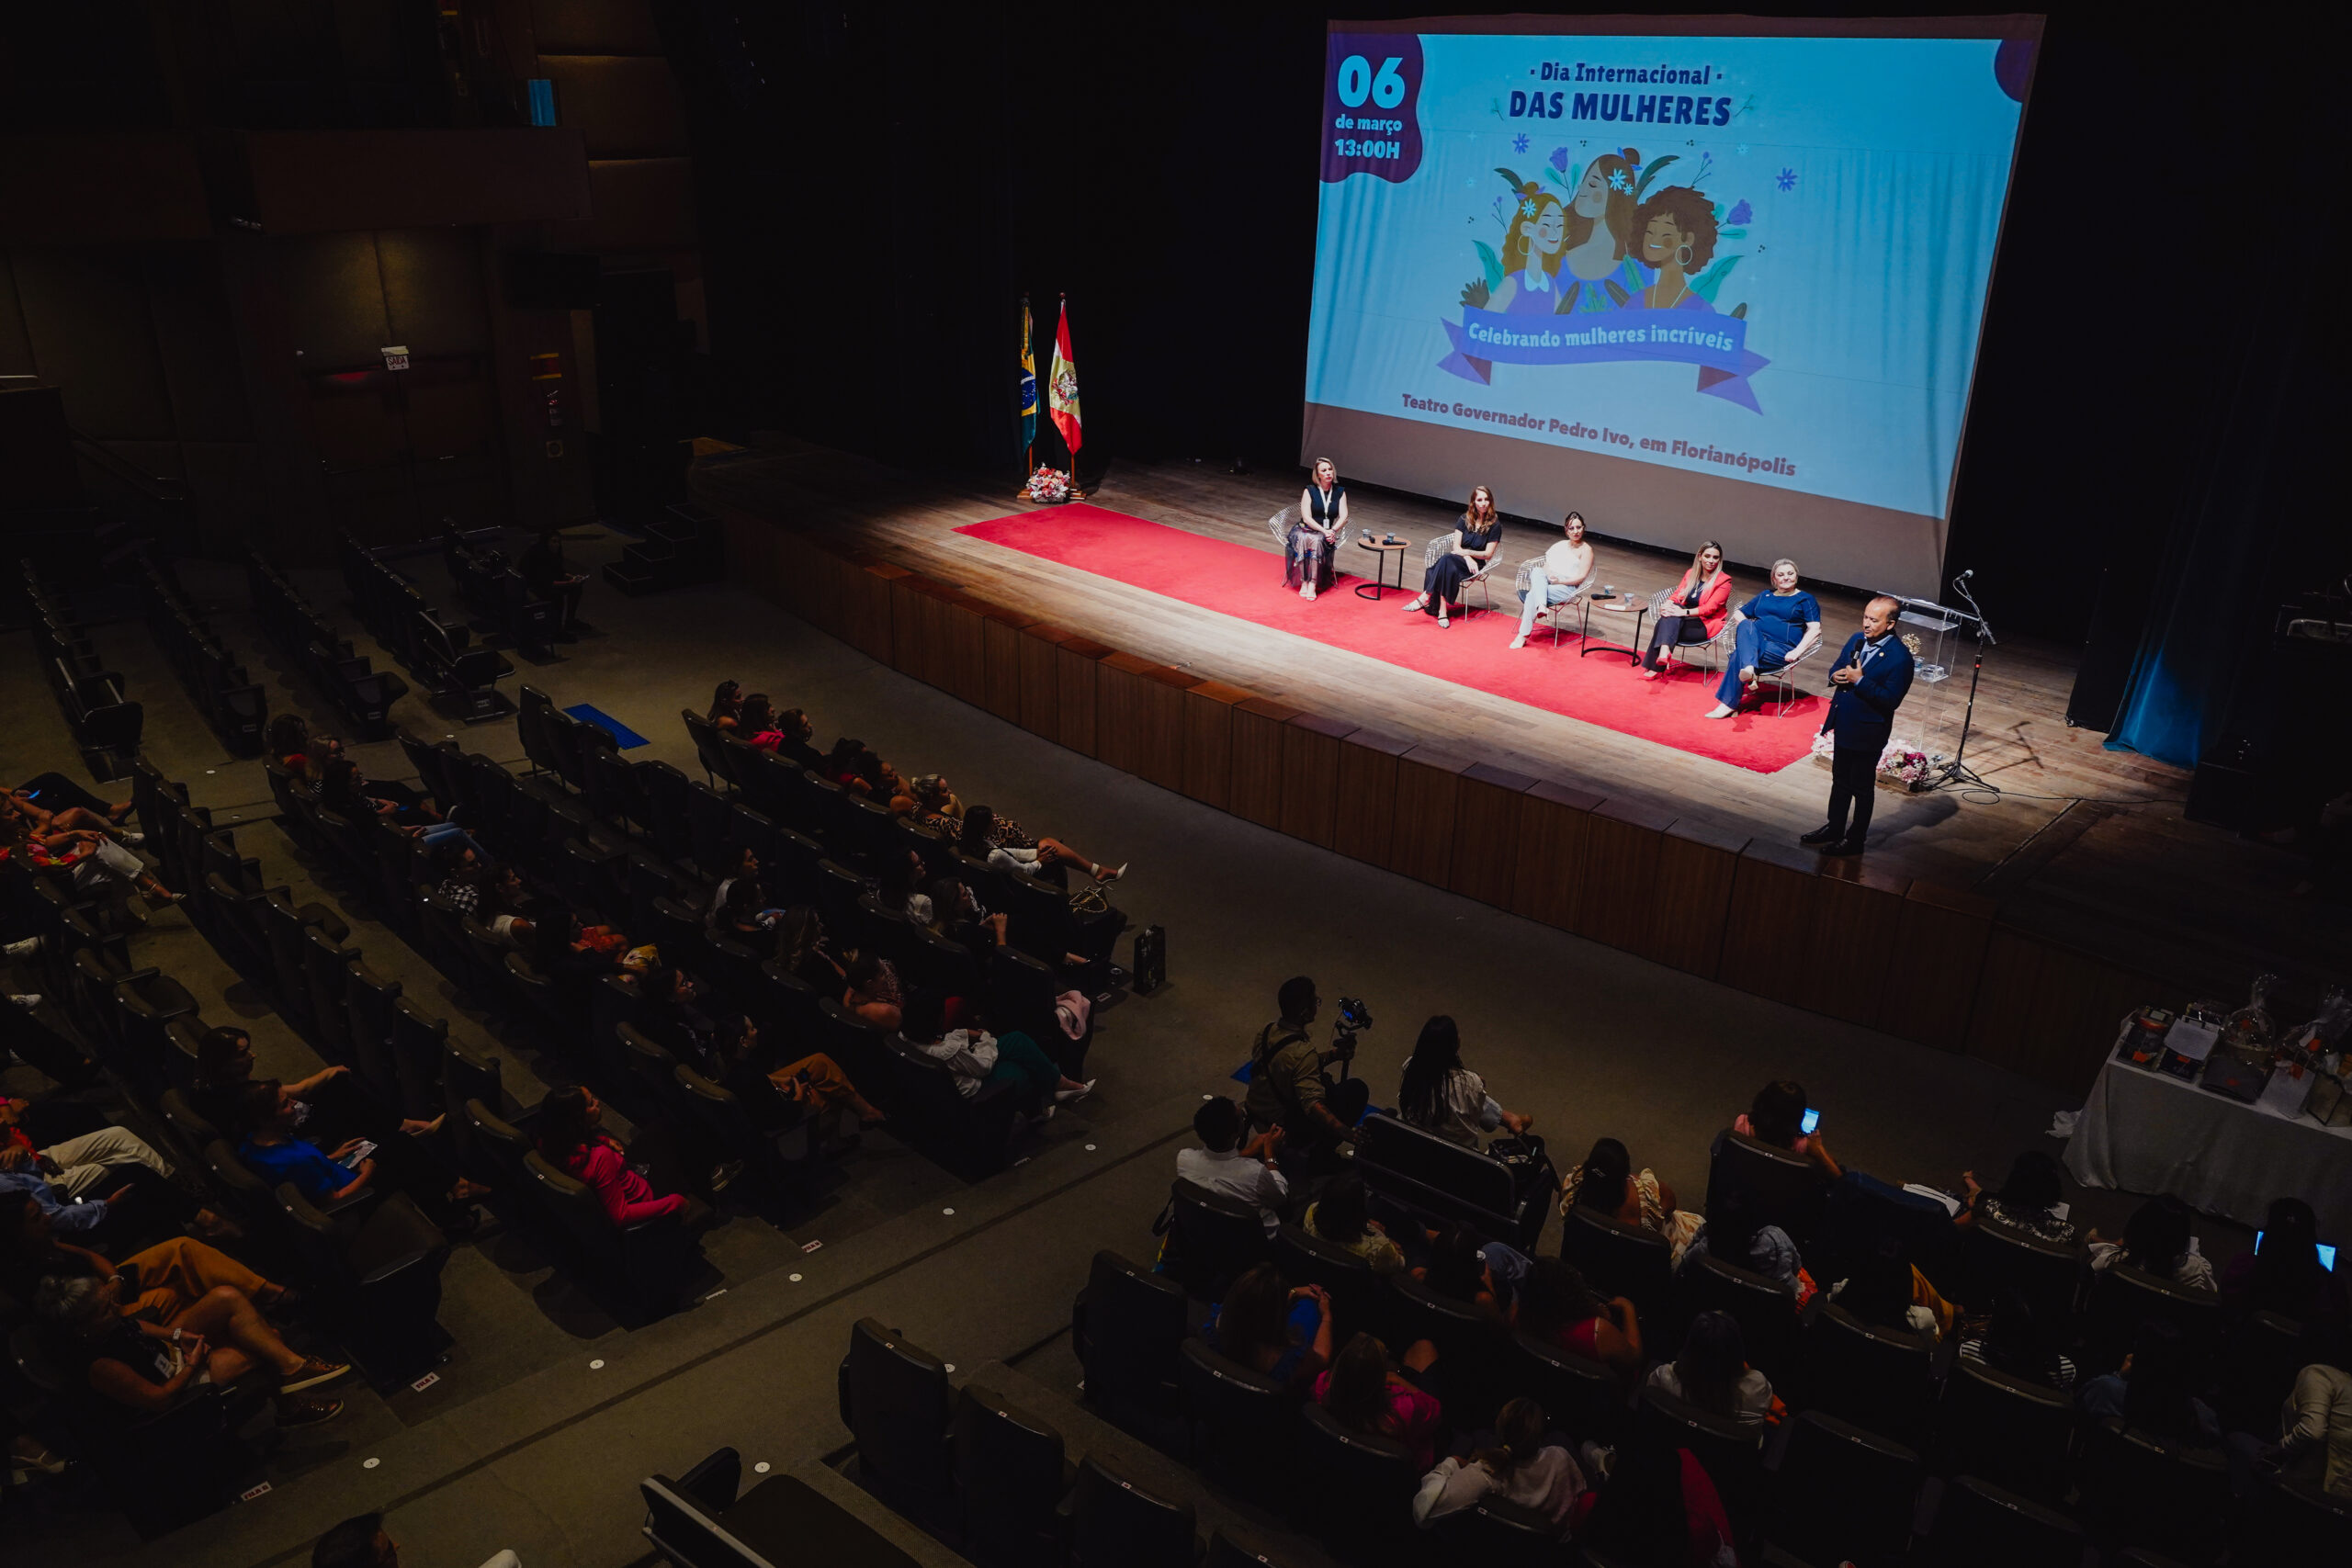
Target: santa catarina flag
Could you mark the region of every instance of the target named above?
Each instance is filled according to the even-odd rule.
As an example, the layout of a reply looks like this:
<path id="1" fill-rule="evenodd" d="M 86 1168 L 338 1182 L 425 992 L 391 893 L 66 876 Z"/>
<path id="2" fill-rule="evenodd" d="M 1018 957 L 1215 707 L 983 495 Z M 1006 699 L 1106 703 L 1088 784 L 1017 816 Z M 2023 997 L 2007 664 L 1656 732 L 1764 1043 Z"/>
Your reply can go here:
<path id="1" fill-rule="evenodd" d="M 1072 349 L 1066 299 L 1061 306 L 1049 382 L 1049 405 L 1052 418 L 1073 456 L 1082 445 L 1082 434 L 1080 393 Z"/>
<path id="2" fill-rule="evenodd" d="M 1032 343 L 1033 321 L 1027 297 L 1023 296 L 1022 305 L 1022 330 L 1020 357 L 1020 400 L 1023 451 L 1027 451 L 1034 444 L 1037 419 L 1036 384 Z"/>

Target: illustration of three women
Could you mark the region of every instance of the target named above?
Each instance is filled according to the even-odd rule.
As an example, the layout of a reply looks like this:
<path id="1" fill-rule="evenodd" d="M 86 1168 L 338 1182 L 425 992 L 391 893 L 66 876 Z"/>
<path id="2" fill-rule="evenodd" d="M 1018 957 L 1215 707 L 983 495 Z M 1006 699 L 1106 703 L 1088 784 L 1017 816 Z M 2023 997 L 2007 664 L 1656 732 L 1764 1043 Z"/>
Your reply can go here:
<path id="1" fill-rule="evenodd" d="M 1594 159 L 1567 203 L 1531 184 L 1523 189 L 1500 258 L 1507 276 L 1483 304 L 1488 311 L 1514 315 L 1602 311 L 1624 309 L 1713 310 L 1691 287 L 1715 254 L 1719 228 L 1709 198 L 1690 186 L 1667 186 L 1637 203 L 1638 152 L 1630 149 Z"/>

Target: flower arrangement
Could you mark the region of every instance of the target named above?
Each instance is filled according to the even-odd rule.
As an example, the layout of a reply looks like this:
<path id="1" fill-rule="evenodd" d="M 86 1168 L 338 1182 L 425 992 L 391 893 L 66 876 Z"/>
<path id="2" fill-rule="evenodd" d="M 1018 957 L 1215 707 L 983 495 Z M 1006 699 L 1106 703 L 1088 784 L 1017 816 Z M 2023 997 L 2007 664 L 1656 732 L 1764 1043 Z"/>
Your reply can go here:
<path id="1" fill-rule="evenodd" d="M 1891 746 L 1883 753 L 1879 765 L 1880 772 L 1909 786 L 1916 786 L 1925 782 L 1930 774 L 1929 758 L 1924 752 Z"/>
<path id="2" fill-rule="evenodd" d="M 1068 502 L 1071 496 L 1070 477 L 1047 466 L 1040 466 L 1031 477 L 1023 493 L 1026 500 L 1043 503 L 1060 503 Z"/>

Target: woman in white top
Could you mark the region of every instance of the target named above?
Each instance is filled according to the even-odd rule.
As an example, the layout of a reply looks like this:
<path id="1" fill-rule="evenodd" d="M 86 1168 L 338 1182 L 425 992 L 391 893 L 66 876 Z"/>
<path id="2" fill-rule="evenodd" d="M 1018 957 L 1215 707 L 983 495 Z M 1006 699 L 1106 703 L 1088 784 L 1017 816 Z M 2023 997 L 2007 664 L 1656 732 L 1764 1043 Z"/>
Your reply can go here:
<path id="1" fill-rule="evenodd" d="M 1514 1135 L 1525 1134 L 1533 1125 L 1533 1117 L 1506 1111 L 1488 1093 L 1482 1077 L 1461 1064 L 1458 1026 L 1451 1016 L 1438 1014 L 1428 1021 L 1405 1067 L 1398 1094 L 1399 1113 L 1404 1121 L 1465 1146 L 1477 1148 L 1482 1134 L 1506 1129 Z"/>
<path id="2" fill-rule="evenodd" d="M 1058 868 L 1074 866 L 1097 882 L 1106 885 L 1119 879 L 1127 866 L 1107 867 L 1091 861 L 1057 840 L 1041 836 L 1031 844 L 1016 844 L 1009 835 L 998 833 L 996 815 L 988 806 L 973 806 L 966 813 L 958 846 L 963 853 L 981 857 L 992 869 L 1062 881 L 1066 875 Z"/>
<path id="3" fill-rule="evenodd" d="M 1540 564 L 1531 570 L 1519 631 L 1509 647 L 1514 649 L 1524 648 L 1537 617 L 1547 606 L 1570 603 L 1582 592 L 1594 570 L 1595 558 L 1592 547 L 1586 541 L 1586 524 L 1580 513 L 1571 511 L 1565 517 L 1563 540 L 1549 547 Z"/>
<path id="4" fill-rule="evenodd" d="M 1448 1457 L 1425 1475 L 1412 1504 L 1416 1523 L 1426 1529 L 1443 1517 L 1468 1509 L 1491 1495 L 1542 1514 L 1564 1529 L 1577 1498 L 1588 1487 L 1575 1459 L 1563 1448 L 1543 1444 L 1546 1416 L 1535 1400 L 1521 1397 L 1505 1404 L 1496 1420 L 1497 1446 L 1474 1451 L 1467 1461 Z"/>
<path id="5" fill-rule="evenodd" d="M 1700 1314 L 1693 1319 L 1678 1359 L 1655 1366 L 1647 1380 L 1650 1386 L 1695 1407 L 1747 1425 L 1761 1425 L 1771 1417 L 1776 1397 L 1768 1378 L 1746 1361 L 1743 1335 L 1737 1321 L 1725 1313 L 1712 1311 Z"/>
<path id="6" fill-rule="evenodd" d="M 2145 1201 L 2128 1222 L 2120 1242 L 2103 1238 L 2093 1229 L 2086 1243 L 2091 1269 L 2104 1271 L 2120 1262 L 2181 1287 L 2211 1292 L 2218 1289 L 2212 1264 L 2197 1249 L 2190 1225 L 2190 1211 L 2180 1198 L 2164 1193 Z"/>

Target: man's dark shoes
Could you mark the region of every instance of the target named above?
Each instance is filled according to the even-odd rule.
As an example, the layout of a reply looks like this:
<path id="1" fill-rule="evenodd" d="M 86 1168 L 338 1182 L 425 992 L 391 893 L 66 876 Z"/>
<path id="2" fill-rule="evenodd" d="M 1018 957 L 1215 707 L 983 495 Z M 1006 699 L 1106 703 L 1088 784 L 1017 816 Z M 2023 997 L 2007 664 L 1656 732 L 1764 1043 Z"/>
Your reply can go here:
<path id="1" fill-rule="evenodd" d="M 1818 847 L 1837 843 L 1843 836 L 1844 829 L 1826 823 L 1823 827 L 1802 836 L 1798 841 L 1803 845 Z"/>
<path id="2" fill-rule="evenodd" d="M 1862 855 L 1865 849 L 1864 840 L 1858 839 L 1850 839 L 1825 847 L 1822 852 L 1825 855 L 1847 857 Z"/>

